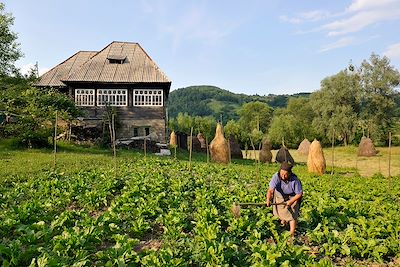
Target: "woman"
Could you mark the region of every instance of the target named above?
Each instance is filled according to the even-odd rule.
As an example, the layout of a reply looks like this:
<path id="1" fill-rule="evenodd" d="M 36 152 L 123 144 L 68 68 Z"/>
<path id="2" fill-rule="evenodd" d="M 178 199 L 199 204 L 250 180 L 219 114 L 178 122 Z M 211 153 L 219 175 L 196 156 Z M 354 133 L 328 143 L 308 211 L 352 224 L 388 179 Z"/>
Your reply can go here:
<path id="1" fill-rule="evenodd" d="M 266 199 L 267 206 L 271 206 L 271 199 L 275 203 L 285 202 L 287 205 L 273 205 L 273 212 L 274 216 L 279 217 L 281 221 L 282 226 L 289 222 L 290 228 L 290 234 L 294 236 L 297 224 L 297 220 L 299 213 L 300 205 L 303 193 L 302 186 L 300 181 L 296 175 L 291 171 L 292 167 L 288 162 L 283 162 L 281 166 L 279 171 L 273 175 L 267 193 L 267 201 Z"/>

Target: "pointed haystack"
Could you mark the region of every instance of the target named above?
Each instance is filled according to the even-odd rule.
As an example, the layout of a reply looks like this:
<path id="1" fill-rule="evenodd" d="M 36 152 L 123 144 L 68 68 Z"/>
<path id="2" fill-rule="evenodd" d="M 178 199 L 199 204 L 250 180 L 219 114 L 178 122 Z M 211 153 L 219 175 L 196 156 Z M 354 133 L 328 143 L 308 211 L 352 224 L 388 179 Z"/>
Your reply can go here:
<path id="1" fill-rule="evenodd" d="M 295 163 L 293 158 L 289 152 L 289 150 L 285 147 L 283 146 L 278 150 L 275 161 L 280 163 L 284 162 L 288 162 L 292 164 L 290 165 L 294 165 Z"/>
<path id="2" fill-rule="evenodd" d="M 304 155 L 308 155 L 311 142 L 310 144 L 310 142 L 306 137 L 300 144 L 297 150 L 299 154 Z"/>
<path id="3" fill-rule="evenodd" d="M 361 139 L 358 149 L 358 156 L 363 156 L 367 157 L 376 156 L 378 152 L 375 148 L 373 143 L 371 139 L 363 136 Z"/>
<path id="4" fill-rule="evenodd" d="M 325 173 L 326 167 L 326 163 L 323 151 L 320 142 L 315 139 L 314 140 L 310 146 L 307 163 L 308 171 L 314 173 L 321 175 Z"/>
<path id="5" fill-rule="evenodd" d="M 229 141 L 231 156 L 231 158 L 239 159 L 243 159 L 243 155 L 242 150 L 241 150 L 239 145 L 236 141 L 235 137 L 232 135 L 230 135 Z"/>
<path id="6" fill-rule="evenodd" d="M 271 163 L 272 159 L 272 151 L 271 153 L 272 146 L 271 142 L 269 140 L 265 140 L 262 145 L 259 156 L 260 162 L 267 163 Z"/>
<path id="7" fill-rule="evenodd" d="M 218 163 L 223 163 L 227 164 L 229 161 L 228 145 L 226 140 L 224 137 L 222 127 L 218 122 L 216 129 L 216 133 L 215 137 L 210 144 L 211 160 Z"/>
<path id="8" fill-rule="evenodd" d="M 177 140 L 176 135 L 174 131 L 172 131 L 170 135 L 170 146 L 172 147 L 177 146 Z"/>
<path id="9" fill-rule="evenodd" d="M 202 133 L 198 133 L 197 137 L 200 142 L 201 146 L 202 149 L 206 149 L 206 141 Z"/>

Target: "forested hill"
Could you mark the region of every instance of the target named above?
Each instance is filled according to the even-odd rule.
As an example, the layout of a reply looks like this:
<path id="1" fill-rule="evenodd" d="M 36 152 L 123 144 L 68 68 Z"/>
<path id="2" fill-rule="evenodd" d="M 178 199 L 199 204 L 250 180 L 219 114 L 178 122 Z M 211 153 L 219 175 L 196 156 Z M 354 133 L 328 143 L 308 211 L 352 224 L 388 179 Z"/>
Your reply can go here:
<path id="1" fill-rule="evenodd" d="M 301 96 L 308 97 L 310 93 L 303 93 L 292 95 L 270 95 L 264 96 L 256 95 L 236 94 L 214 86 L 190 86 L 172 91 L 169 96 L 168 107 L 168 113 L 170 118 L 175 118 L 179 112 L 186 113 L 192 116 L 213 116 L 220 119 L 221 113 L 224 121 L 232 119 L 238 119 L 237 110 L 241 105 L 248 102 L 257 101 L 263 102 L 274 108 L 281 107 L 286 107 L 289 97 L 299 97 Z"/>

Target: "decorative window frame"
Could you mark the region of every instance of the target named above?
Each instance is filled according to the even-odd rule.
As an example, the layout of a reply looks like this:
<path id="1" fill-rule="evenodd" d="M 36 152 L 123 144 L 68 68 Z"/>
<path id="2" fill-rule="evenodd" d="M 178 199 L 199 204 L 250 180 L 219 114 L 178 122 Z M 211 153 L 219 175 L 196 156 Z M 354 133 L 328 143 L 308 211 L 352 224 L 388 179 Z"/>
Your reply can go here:
<path id="1" fill-rule="evenodd" d="M 97 89 L 97 94 L 96 92 L 97 98 L 97 106 L 104 106 L 107 104 L 111 106 L 128 106 L 128 90 L 126 89 Z"/>
<path id="2" fill-rule="evenodd" d="M 164 94 L 163 89 L 134 89 L 133 92 L 133 98 L 132 105 L 135 106 L 160 106 L 160 107 L 164 105 Z"/>
<path id="3" fill-rule="evenodd" d="M 95 89 L 75 89 L 75 104 L 78 106 L 95 106 Z"/>

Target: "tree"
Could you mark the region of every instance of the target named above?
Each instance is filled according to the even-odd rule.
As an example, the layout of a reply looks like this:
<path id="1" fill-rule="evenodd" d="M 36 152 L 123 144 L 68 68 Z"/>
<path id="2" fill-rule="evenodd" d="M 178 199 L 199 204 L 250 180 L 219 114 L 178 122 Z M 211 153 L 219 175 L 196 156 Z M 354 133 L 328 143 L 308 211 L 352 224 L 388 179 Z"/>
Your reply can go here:
<path id="1" fill-rule="evenodd" d="M 321 89 L 311 95 L 310 103 L 316 115 L 313 120 L 313 125 L 316 130 L 325 143 L 329 143 L 333 136 L 336 140 L 336 134 L 338 134 L 339 138 L 346 146 L 354 136 L 357 128 L 357 120 L 360 107 L 360 102 L 359 98 L 361 91 L 360 92 L 359 80 L 357 76 L 353 75 L 347 71 L 340 71 L 339 73 L 333 76 L 325 78 L 321 83 Z"/>
<path id="2" fill-rule="evenodd" d="M 212 139 L 214 136 L 216 127 L 216 123 L 215 119 L 211 116 L 203 117 L 198 116 L 194 117 L 194 126 L 196 131 L 202 133 L 206 139 L 207 145 L 208 143 L 208 141 Z"/>
<path id="3" fill-rule="evenodd" d="M 263 132 L 266 132 L 272 119 L 273 109 L 266 104 L 258 101 L 256 102 L 252 102 L 244 104 L 239 110 L 238 113 L 240 117 L 239 122 L 241 125 L 243 130 L 249 133 L 251 133 L 253 129 L 256 129 Z"/>
<path id="4" fill-rule="evenodd" d="M 296 148 L 304 138 L 312 139 L 315 135 L 312 124 L 315 114 L 311 106 L 308 98 L 301 97 L 299 98 L 291 98 L 289 99 L 287 108 L 276 109 L 269 129 L 269 137 L 274 147 L 278 147 L 282 143 L 282 139 L 284 139 L 286 147 Z"/>
<path id="5" fill-rule="evenodd" d="M 299 143 L 303 140 L 304 136 L 302 134 L 302 128 L 303 130 L 302 124 L 298 123 L 294 115 L 290 114 L 283 114 L 274 116 L 269 129 L 268 135 L 271 142 L 274 147 L 279 147 L 283 139 L 285 142 L 285 146 L 289 148 L 293 148 L 297 147 Z"/>
<path id="6" fill-rule="evenodd" d="M 240 126 L 238 122 L 234 120 L 229 120 L 224 127 L 224 132 L 225 136 L 229 141 L 230 136 L 232 135 L 236 140 L 240 140 L 241 138 L 241 131 Z"/>
<path id="7" fill-rule="evenodd" d="M 68 96 L 53 90 L 42 90 L 29 86 L 30 80 L 17 77 L 13 78 L 9 77 L 7 80 L 9 84 L 6 88 L 0 91 L 0 109 L 7 114 L 11 114 L 17 117 L 17 121 L 12 123 L 7 123 L 0 126 L 0 134 L 4 137 L 15 137 L 21 143 L 26 146 L 35 146 L 39 147 L 48 145 L 48 137 L 52 136 L 55 116 L 55 111 L 58 111 L 58 117 L 64 121 L 69 122 L 82 113 L 76 107 L 73 101 Z"/>
<path id="8" fill-rule="evenodd" d="M 8 75 L 16 71 L 14 65 L 15 61 L 19 59 L 23 55 L 19 48 L 19 43 L 17 43 L 17 34 L 11 31 L 10 29 L 14 22 L 14 19 L 10 13 L 6 13 L 4 4 L 0 2 L 0 75 Z"/>
<path id="9" fill-rule="evenodd" d="M 390 65 L 390 60 L 385 56 L 381 58 L 377 54 L 372 54 L 369 59 L 369 61 L 365 60 L 362 63 L 360 68 L 356 74 L 361 80 L 362 95 L 361 96 L 361 107 L 360 118 L 363 122 L 362 124 L 367 128 L 368 132 L 375 141 L 380 141 L 381 143 L 387 140 L 387 134 L 394 125 L 394 115 L 396 107 L 394 97 L 396 93 L 395 88 L 400 84 L 400 72 Z"/>

